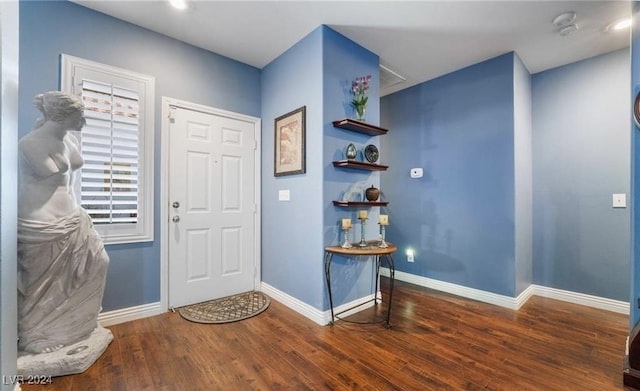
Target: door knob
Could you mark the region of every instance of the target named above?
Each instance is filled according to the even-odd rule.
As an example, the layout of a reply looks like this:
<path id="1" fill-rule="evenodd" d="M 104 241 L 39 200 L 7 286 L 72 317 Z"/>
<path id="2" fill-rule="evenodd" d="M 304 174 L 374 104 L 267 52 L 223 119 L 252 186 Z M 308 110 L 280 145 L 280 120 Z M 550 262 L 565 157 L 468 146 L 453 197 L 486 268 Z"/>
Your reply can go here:
<path id="1" fill-rule="evenodd" d="M 176 201 L 175 200 L 172 204 L 173 209 L 174 208 L 178 208 L 180 205 L 180 203 Z"/>
<path id="2" fill-rule="evenodd" d="M 172 221 L 177 223 L 178 222 L 180 221 L 180 217 L 176 215 L 177 216 L 173 216 L 172 218 Z"/>

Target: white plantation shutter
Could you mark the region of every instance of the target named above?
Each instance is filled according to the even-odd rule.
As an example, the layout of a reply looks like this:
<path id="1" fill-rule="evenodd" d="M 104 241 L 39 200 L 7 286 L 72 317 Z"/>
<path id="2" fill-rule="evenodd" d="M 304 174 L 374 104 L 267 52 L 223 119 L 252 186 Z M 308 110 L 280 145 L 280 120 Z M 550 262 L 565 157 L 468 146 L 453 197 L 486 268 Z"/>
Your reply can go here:
<path id="1" fill-rule="evenodd" d="M 76 187 L 80 204 L 90 215 L 95 227 L 106 244 L 153 241 L 153 135 L 154 79 L 149 76 L 62 54 L 61 89 L 81 98 L 85 106 L 86 124 L 77 135 L 79 140 L 84 163 L 76 180 Z"/>
<path id="2" fill-rule="evenodd" d="M 82 80 L 82 100 L 85 105 L 85 117 L 87 122 L 81 134 L 81 150 L 85 162 L 81 171 L 81 205 L 87 210 L 95 224 L 134 224 L 138 222 L 138 169 L 140 165 L 139 158 L 139 97 L 137 92 L 117 86 L 90 80 Z"/>

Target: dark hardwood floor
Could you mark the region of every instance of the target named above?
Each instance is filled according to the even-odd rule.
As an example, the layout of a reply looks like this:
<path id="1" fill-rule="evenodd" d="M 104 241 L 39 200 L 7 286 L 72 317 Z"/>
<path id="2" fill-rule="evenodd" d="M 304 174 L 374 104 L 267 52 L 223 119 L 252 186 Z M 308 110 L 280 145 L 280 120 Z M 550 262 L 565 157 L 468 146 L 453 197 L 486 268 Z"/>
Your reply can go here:
<path id="1" fill-rule="evenodd" d="M 44 386 L 22 385 L 24 391 L 45 390 L 131 390 L 370 390 L 622 390 L 622 363 L 628 327 L 628 316 L 533 296 L 520 310 L 515 311 L 397 282 L 391 320 L 393 327 L 386 330 L 381 323 L 361 325 L 338 321 L 334 326 L 320 326 L 273 300 L 268 310 L 257 316 L 240 322 L 220 325 L 194 324 L 183 319 L 175 312 L 113 326 L 114 340 L 98 361 L 83 374 L 53 378 L 53 384 Z M 387 308 L 384 303 L 354 316 L 364 318 Z"/>

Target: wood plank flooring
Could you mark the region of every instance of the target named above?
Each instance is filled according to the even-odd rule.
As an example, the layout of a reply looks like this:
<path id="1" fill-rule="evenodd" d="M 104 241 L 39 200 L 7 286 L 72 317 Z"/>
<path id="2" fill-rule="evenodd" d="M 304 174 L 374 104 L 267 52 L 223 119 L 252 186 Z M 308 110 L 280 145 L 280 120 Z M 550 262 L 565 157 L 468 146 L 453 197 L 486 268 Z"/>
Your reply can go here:
<path id="1" fill-rule="evenodd" d="M 268 310 L 257 316 L 240 322 L 220 325 L 207 325 L 188 322 L 175 312 L 113 326 L 114 340 L 95 364 L 82 374 L 53 378 L 53 384 L 44 386 L 22 385 L 24 391 L 47 390 L 83 391 L 98 390 L 140 391 L 145 390 L 389 390 L 622 390 L 622 363 L 628 327 L 628 316 L 533 296 L 520 310 L 515 311 L 454 296 L 397 281 L 391 319 L 392 329 L 385 329 L 381 323 L 362 325 L 338 321 L 334 326 L 320 326 L 273 300 Z M 350 320 L 362 320 L 383 315 L 386 303 L 353 316 Z M 386 278 L 381 285 L 385 293 Z"/>

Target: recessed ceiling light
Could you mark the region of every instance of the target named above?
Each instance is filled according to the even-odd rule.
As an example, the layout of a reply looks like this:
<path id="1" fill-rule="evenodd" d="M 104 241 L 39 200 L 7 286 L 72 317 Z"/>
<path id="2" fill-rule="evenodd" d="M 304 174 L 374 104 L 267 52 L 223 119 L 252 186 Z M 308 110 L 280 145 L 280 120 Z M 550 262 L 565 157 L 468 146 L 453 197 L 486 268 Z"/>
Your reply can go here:
<path id="1" fill-rule="evenodd" d="M 610 30 L 622 30 L 630 27 L 632 23 L 632 19 L 630 18 L 625 18 L 619 20 L 615 22 L 610 25 Z"/>
<path id="2" fill-rule="evenodd" d="M 174 8 L 178 9 L 183 10 L 187 8 L 187 4 L 186 0 L 169 0 L 169 2 Z"/>

